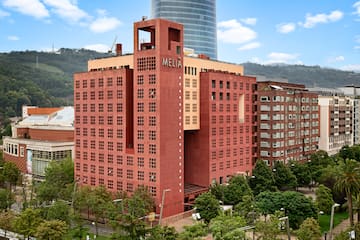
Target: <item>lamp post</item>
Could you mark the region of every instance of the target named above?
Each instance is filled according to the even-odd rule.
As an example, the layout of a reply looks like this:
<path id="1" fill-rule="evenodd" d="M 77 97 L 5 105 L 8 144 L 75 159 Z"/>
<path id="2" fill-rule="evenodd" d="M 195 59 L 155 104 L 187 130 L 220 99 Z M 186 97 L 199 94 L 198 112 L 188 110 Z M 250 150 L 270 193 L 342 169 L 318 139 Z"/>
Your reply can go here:
<path id="1" fill-rule="evenodd" d="M 123 213 L 124 207 L 123 209 L 123 204 L 122 203 L 123 199 L 114 199 L 113 202 L 116 203 L 120 202 L 121 204 L 121 213 Z"/>
<path id="2" fill-rule="evenodd" d="M 160 226 L 161 224 L 163 214 L 163 210 L 165 201 L 165 196 L 167 191 L 168 192 L 172 190 L 170 189 L 164 189 L 162 195 L 162 200 L 160 208 L 159 224 Z"/>
<path id="3" fill-rule="evenodd" d="M 331 209 L 331 216 L 330 223 L 329 236 L 329 240 L 332 240 L 332 236 L 333 224 L 334 212 L 335 208 L 340 206 L 340 204 L 337 203 L 333 204 L 333 205 Z"/>
<path id="4" fill-rule="evenodd" d="M 288 240 L 291 240 L 290 230 L 289 225 L 289 220 L 288 216 L 283 217 L 279 218 L 280 221 L 284 221 L 285 219 L 287 232 L 288 238 Z"/>

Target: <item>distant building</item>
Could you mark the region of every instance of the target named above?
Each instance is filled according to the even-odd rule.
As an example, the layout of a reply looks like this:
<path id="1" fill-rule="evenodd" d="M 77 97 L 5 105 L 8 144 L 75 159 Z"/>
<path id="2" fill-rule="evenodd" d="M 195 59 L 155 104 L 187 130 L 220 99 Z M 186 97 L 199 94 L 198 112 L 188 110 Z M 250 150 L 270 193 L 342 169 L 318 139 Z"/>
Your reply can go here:
<path id="1" fill-rule="evenodd" d="M 351 97 L 353 102 L 353 144 L 360 144 L 360 86 L 345 86 L 337 89 L 342 90 L 346 97 L 347 96 Z"/>
<path id="2" fill-rule="evenodd" d="M 212 59 L 217 59 L 217 41 L 216 0 L 184 0 L 180 1 L 168 0 L 152 0 L 152 18 L 161 18 L 166 19 L 180 23 L 184 25 L 184 47 L 194 49 L 196 54 L 204 54 L 208 56 Z"/>
<path id="3" fill-rule="evenodd" d="M 62 160 L 68 157 L 73 157 L 74 139 L 74 129 L 73 125 L 74 119 L 74 111 L 73 107 L 54 108 L 23 107 L 23 119 L 12 127 L 12 137 L 3 137 L 4 157 L 4 161 L 14 162 L 23 173 L 32 174 L 35 179 L 42 179 L 45 175 L 45 169 L 51 161 Z"/>
<path id="4" fill-rule="evenodd" d="M 280 161 L 284 163 L 291 161 L 299 161 L 303 162 L 309 160 L 311 155 L 317 151 L 320 131 L 318 99 L 318 95 L 305 89 L 304 85 L 270 81 L 257 82 L 258 102 L 258 112 L 257 116 L 258 128 L 258 158 L 264 160 L 267 164 L 273 166 L 274 161 Z"/>
<path id="5" fill-rule="evenodd" d="M 153 19 L 134 23 L 134 55 L 123 55 L 119 49 L 116 56 L 88 61 L 88 71 L 74 74 L 75 134 L 75 176 L 81 185 L 97 186 L 102 184 L 112 191 L 125 191 L 131 193 L 140 185 L 146 185 L 155 200 L 158 213 L 163 198 L 164 217 L 182 212 L 196 196 L 205 191 L 214 182 L 226 183 L 232 175 L 251 173 L 252 165 L 256 155 L 254 111 L 256 88 L 255 78 L 243 76 L 243 67 L 239 65 L 210 60 L 200 55 L 196 57 L 184 56 L 183 47 L 183 25 L 163 19 Z M 150 35 L 146 42 L 139 38 L 141 34 Z"/>
<path id="6" fill-rule="evenodd" d="M 338 153 L 341 148 L 346 145 L 352 146 L 354 142 L 353 131 L 353 100 L 350 96 L 345 96 L 343 92 L 337 89 L 321 89 L 317 88 L 311 90 L 316 90 L 319 94 L 320 118 L 321 122 L 320 133 L 319 149 L 326 151 L 330 155 Z"/>

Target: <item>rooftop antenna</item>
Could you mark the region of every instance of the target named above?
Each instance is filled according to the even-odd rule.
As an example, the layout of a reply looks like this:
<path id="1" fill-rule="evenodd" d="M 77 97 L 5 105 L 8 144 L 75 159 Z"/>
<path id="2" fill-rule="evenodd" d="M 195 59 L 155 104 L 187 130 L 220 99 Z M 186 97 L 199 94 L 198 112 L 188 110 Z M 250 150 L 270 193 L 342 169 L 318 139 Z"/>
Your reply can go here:
<path id="1" fill-rule="evenodd" d="M 108 51 L 109 54 L 113 53 L 113 50 L 116 43 L 117 37 L 116 35 L 115 37 L 111 47 Z"/>

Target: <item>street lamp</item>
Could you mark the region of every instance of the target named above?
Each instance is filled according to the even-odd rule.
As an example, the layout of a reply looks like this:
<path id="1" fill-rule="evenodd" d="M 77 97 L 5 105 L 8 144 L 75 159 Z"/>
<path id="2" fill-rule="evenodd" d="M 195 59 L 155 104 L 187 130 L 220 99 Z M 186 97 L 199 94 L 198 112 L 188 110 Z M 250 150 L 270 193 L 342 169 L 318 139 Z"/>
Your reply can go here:
<path id="1" fill-rule="evenodd" d="M 331 209 L 331 216 L 330 223 L 329 236 L 329 240 L 332 240 L 332 236 L 333 224 L 334 212 L 335 208 L 340 206 L 340 204 L 337 203 L 333 204 L 333 205 Z"/>
<path id="2" fill-rule="evenodd" d="M 164 189 L 162 195 L 162 200 L 160 208 L 159 224 L 160 226 L 161 224 L 163 214 L 163 210 L 165 201 L 165 196 L 166 192 L 168 192 L 172 190 L 170 189 Z"/>
<path id="3" fill-rule="evenodd" d="M 121 213 L 123 213 L 123 204 L 122 203 L 123 199 L 114 199 L 113 202 L 116 203 L 120 202 L 121 204 Z"/>
<path id="4" fill-rule="evenodd" d="M 291 240 L 290 230 L 289 225 L 289 220 L 288 216 L 283 217 L 279 218 L 280 221 L 284 221 L 285 219 L 287 232 L 288 238 L 288 240 Z"/>

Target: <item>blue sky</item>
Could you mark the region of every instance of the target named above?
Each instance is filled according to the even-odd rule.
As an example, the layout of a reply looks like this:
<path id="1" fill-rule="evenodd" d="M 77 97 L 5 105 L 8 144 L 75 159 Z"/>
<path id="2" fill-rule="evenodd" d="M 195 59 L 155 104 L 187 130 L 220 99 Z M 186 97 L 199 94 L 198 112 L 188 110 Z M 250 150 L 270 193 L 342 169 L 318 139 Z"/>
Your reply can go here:
<path id="1" fill-rule="evenodd" d="M 255 62 L 263 64 L 280 63 L 314 65 L 360 71 L 360 1 L 355 0 L 217 0 L 218 42 L 218 59 L 232 63 Z M 145 0 L 4 0 L 0 0 L 0 52 L 31 50 L 46 51 L 63 47 L 70 48 L 86 48 L 107 51 L 111 46 L 115 38 L 122 43 L 125 52 L 132 52 L 133 37 L 132 32 L 133 22 L 140 20 L 142 16 L 150 16 L 151 0 Z"/>

